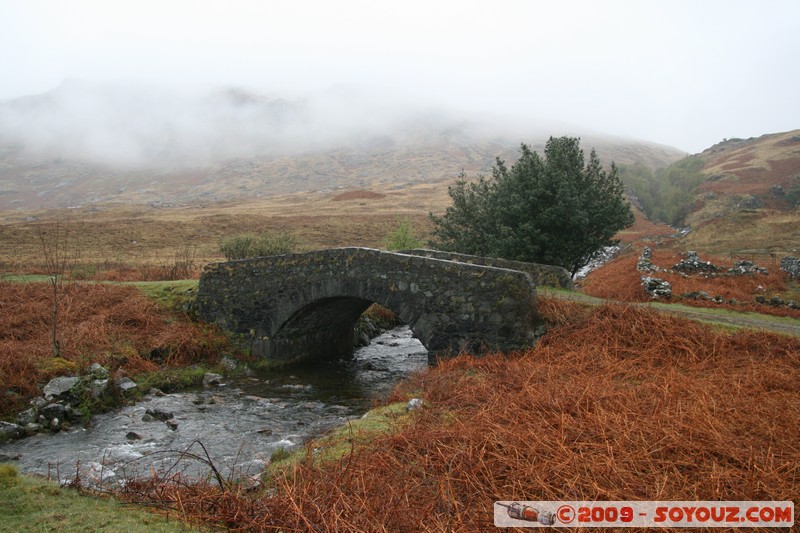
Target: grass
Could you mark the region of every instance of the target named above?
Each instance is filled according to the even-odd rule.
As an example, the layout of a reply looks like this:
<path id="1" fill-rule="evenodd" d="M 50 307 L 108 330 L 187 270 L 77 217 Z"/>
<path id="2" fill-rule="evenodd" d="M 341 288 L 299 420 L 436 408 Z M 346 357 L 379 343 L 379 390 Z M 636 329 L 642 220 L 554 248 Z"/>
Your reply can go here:
<path id="1" fill-rule="evenodd" d="M 182 280 L 139 282 L 130 282 L 130 285 L 135 287 L 146 296 L 165 308 L 173 309 L 187 302 L 198 288 L 198 280 Z"/>
<path id="2" fill-rule="evenodd" d="M 10 465 L 0 464 L 0 532 L 48 532 L 52 531 L 67 532 L 102 531 L 113 532 L 125 531 L 130 533 L 147 532 L 186 532 L 199 530 L 181 522 L 126 505 L 114 499 L 83 496 L 77 490 L 62 488 L 53 483 L 37 477 L 18 476 L 15 468 Z"/>
<path id="3" fill-rule="evenodd" d="M 212 365 L 230 348 L 226 337 L 213 327 L 191 322 L 185 315 L 168 310 L 146 297 L 136 287 L 113 284 L 85 283 L 73 285 L 61 303 L 58 333 L 61 346 L 61 359 L 53 359 L 49 336 L 52 312 L 52 297 L 47 283 L 0 282 L 0 386 L 13 394 L 0 394 L 0 415 L 8 415 L 24 407 L 29 399 L 40 393 L 38 385 L 57 375 L 79 372 L 96 362 L 105 366 L 112 374 L 125 373 L 131 376 L 199 363 Z M 149 291 L 163 301 L 167 301 L 195 284 L 194 281 L 147 285 Z"/>

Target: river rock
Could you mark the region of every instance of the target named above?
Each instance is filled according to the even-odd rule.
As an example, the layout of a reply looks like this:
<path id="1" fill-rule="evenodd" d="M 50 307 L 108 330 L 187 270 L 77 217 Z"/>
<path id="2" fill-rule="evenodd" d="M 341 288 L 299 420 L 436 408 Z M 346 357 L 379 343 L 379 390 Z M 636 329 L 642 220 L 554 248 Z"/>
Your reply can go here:
<path id="1" fill-rule="evenodd" d="M 203 377 L 203 386 L 206 387 L 217 386 L 221 385 L 223 377 L 219 374 L 213 373 L 206 373 Z"/>
<path id="2" fill-rule="evenodd" d="M 45 398 L 41 397 L 35 397 L 29 402 L 32 407 L 38 410 L 48 404 L 48 402 Z"/>
<path id="3" fill-rule="evenodd" d="M 173 417 L 172 419 L 166 420 L 165 423 L 169 429 L 174 431 L 178 429 L 178 423 Z"/>
<path id="4" fill-rule="evenodd" d="M 166 421 L 173 418 L 174 414 L 171 412 L 165 411 L 158 408 L 152 409 L 147 408 L 146 411 L 146 415 L 150 415 L 155 419 L 163 421 Z"/>
<path id="5" fill-rule="evenodd" d="M 62 420 L 67 418 L 69 412 L 68 407 L 60 403 L 50 403 L 44 407 L 40 410 L 40 414 L 44 417 L 45 420 L 51 421 L 54 419 L 60 419 Z"/>
<path id="6" fill-rule="evenodd" d="M 133 431 L 131 431 L 126 434 L 126 439 L 131 440 L 141 440 L 143 437 L 139 434 Z"/>
<path id="7" fill-rule="evenodd" d="M 17 416 L 17 423 L 22 426 L 29 424 L 34 423 L 38 420 L 38 410 L 34 407 L 33 407 L 21 412 Z"/>
<path id="8" fill-rule="evenodd" d="M 118 389 L 125 392 L 138 386 L 134 381 L 127 377 L 122 377 L 115 379 L 115 384 Z"/>
<path id="9" fill-rule="evenodd" d="M 98 363 L 94 363 L 88 368 L 88 373 L 94 378 L 98 380 L 109 379 L 109 373 L 107 369 Z"/>
<path id="10" fill-rule="evenodd" d="M 108 384 L 109 380 L 107 379 L 96 379 L 92 380 L 89 386 L 91 395 L 94 398 L 98 398 L 102 396 L 107 392 L 108 388 Z"/>
<path id="11" fill-rule="evenodd" d="M 4 462 L 17 461 L 21 458 L 21 454 L 10 454 L 0 453 L 0 462 Z"/>
<path id="12" fill-rule="evenodd" d="M 21 437 L 24 435 L 24 431 L 22 427 L 16 424 L 4 421 L 0 421 L 0 442 L 4 442 L 8 440 L 16 439 Z"/>
<path id="13" fill-rule="evenodd" d="M 61 420 L 58 418 L 52 418 L 49 425 L 51 431 L 56 432 L 60 431 L 62 427 Z"/>
<path id="14" fill-rule="evenodd" d="M 71 389 L 77 385 L 79 381 L 79 377 L 72 377 L 63 376 L 52 379 L 44 388 L 42 393 L 47 400 L 60 399 L 68 395 Z"/>
<path id="15" fill-rule="evenodd" d="M 234 360 L 226 356 L 220 360 L 220 365 L 224 367 L 226 369 L 230 371 L 230 370 L 234 370 L 236 369 L 238 365 L 237 361 Z"/>
<path id="16" fill-rule="evenodd" d="M 43 428 L 41 424 L 35 423 L 28 423 L 30 424 L 26 424 L 24 428 L 26 435 L 32 435 L 40 432 Z"/>

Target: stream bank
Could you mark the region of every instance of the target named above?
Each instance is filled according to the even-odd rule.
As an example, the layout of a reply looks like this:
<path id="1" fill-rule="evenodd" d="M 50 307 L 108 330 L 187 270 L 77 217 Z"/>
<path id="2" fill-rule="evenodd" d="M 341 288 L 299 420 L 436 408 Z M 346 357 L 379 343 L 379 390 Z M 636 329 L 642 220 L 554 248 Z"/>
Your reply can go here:
<path id="1" fill-rule="evenodd" d="M 93 416 L 89 425 L 54 434 L 40 434 L 0 445 L 0 457 L 17 463 L 22 473 L 37 473 L 67 481 L 79 475 L 100 483 L 110 483 L 149 474 L 151 470 L 165 474 L 179 472 L 192 476 L 206 476 L 210 469 L 201 460 L 177 460 L 186 449 L 205 458 L 205 452 L 195 443 L 200 442 L 208 453 L 208 459 L 227 478 L 259 474 L 277 449 L 292 450 L 306 441 L 365 413 L 379 397 L 386 395 L 399 380 L 410 372 L 427 365 L 427 352 L 407 327 L 391 330 L 372 339 L 369 345 L 358 349 L 351 357 L 328 361 L 311 362 L 285 369 L 273 369 L 222 381 L 217 385 L 188 389 L 162 396 L 146 395 L 136 404 Z M 163 420 L 167 414 L 174 423 L 174 427 Z"/>

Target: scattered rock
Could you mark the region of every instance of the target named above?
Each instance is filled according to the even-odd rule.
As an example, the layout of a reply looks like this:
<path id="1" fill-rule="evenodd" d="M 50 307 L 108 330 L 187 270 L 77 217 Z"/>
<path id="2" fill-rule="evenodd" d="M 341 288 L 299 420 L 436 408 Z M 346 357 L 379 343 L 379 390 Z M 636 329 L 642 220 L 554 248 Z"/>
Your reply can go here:
<path id="1" fill-rule="evenodd" d="M 144 422 L 151 422 L 156 421 L 156 418 L 151 415 L 147 413 L 144 414 L 146 415 L 143 415 L 141 420 Z"/>
<path id="2" fill-rule="evenodd" d="M 230 370 L 234 370 L 236 369 L 238 365 L 237 361 L 234 360 L 226 356 L 220 360 L 220 364 L 226 369 L 230 371 Z"/>
<path id="3" fill-rule="evenodd" d="M 34 407 L 33 407 L 21 412 L 17 416 L 17 423 L 22 426 L 29 424 L 35 423 L 38 419 L 38 410 Z"/>
<path id="4" fill-rule="evenodd" d="M 406 410 L 410 411 L 415 410 L 422 408 L 423 404 L 422 400 L 418 398 L 413 398 L 407 403 L 406 408 Z"/>
<path id="5" fill-rule="evenodd" d="M 670 298 L 672 294 L 671 284 L 663 279 L 655 278 L 649 276 L 641 277 L 641 279 L 644 290 L 654 298 L 662 297 L 663 298 Z"/>
<path id="6" fill-rule="evenodd" d="M 93 363 L 88 370 L 90 375 L 94 378 L 100 380 L 109 378 L 109 373 L 107 369 L 98 363 Z"/>
<path id="7" fill-rule="evenodd" d="M 44 397 L 49 401 L 56 399 L 60 399 L 67 396 L 72 388 L 79 383 L 79 377 L 73 377 L 61 376 L 53 379 L 44 387 L 43 392 Z"/>
<path id="8" fill-rule="evenodd" d="M 780 264 L 780 270 L 788 273 L 792 279 L 796 279 L 800 278 L 800 261 L 797 257 L 791 256 L 786 256 L 781 259 Z"/>
<path id="9" fill-rule="evenodd" d="M 91 395 L 94 398 L 98 398 L 102 396 L 107 393 L 109 380 L 107 379 L 93 379 L 89 386 Z"/>
<path id="10" fill-rule="evenodd" d="M 657 271 L 660 269 L 652 263 L 652 251 L 649 247 L 645 247 L 642 252 L 637 263 L 636 269 L 641 272 L 652 272 Z"/>
<path id="11" fill-rule="evenodd" d="M 745 260 L 741 260 L 736 262 L 732 268 L 728 269 L 728 273 L 736 275 L 753 274 L 757 273 L 762 274 L 768 274 L 768 270 L 764 268 L 755 265 L 753 262 Z"/>
<path id="12" fill-rule="evenodd" d="M 165 411 L 158 408 L 152 409 L 147 408 L 145 414 L 146 415 L 150 415 L 154 419 L 164 421 L 174 418 L 174 414 L 171 412 Z"/>
<path id="13" fill-rule="evenodd" d="M 711 273 L 718 271 L 718 267 L 707 261 L 701 261 L 696 251 L 687 251 L 684 259 L 683 259 L 673 266 L 673 270 L 686 274 Z"/>
<path id="14" fill-rule="evenodd" d="M 30 402 L 30 405 L 38 410 L 48 404 L 48 402 L 45 398 L 41 397 L 35 397 L 37 398 L 33 398 Z"/>
<path id="15" fill-rule="evenodd" d="M 203 377 L 203 386 L 205 387 L 218 386 L 222 384 L 222 379 L 223 379 L 222 375 L 214 373 L 206 373 Z"/>
<path id="16" fill-rule="evenodd" d="M 127 377 L 122 377 L 115 379 L 115 384 L 118 389 L 124 392 L 137 387 L 137 385 L 134 381 Z"/>
<path id="17" fill-rule="evenodd" d="M 158 388 L 152 387 L 149 392 L 154 396 L 158 397 L 162 397 L 166 396 L 166 394 Z"/>
<path id="18" fill-rule="evenodd" d="M 170 419 L 165 421 L 165 423 L 170 430 L 174 431 L 178 429 L 178 422 L 174 419 Z"/>
<path id="19" fill-rule="evenodd" d="M 32 435 L 38 433 L 42 431 L 43 427 L 41 424 L 35 423 L 28 423 L 30 424 L 26 424 L 24 428 L 26 435 Z"/>
<path id="20" fill-rule="evenodd" d="M 131 440 L 141 440 L 143 437 L 139 434 L 133 431 L 131 431 L 126 434 L 126 439 Z"/>
<path id="21" fill-rule="evenodd" d="M 695 300 L 710 300 L 711 298 L 707 292 L 703 291 L 694 291 L 696 292 L 684 293 L 682 296 L 683 298 Z"/>
<path id="22" fill-rule="evenodd" d="M 50 420 L 50 422 L 49 427 L 51 431 L 56 432 L 60 431 L 62 428 L 61 420 L 58 418 L 54 418 Z"/>
<path id="23" fill-rule="evenodd" d="M 10 454 L 0 453 L 0 462 L 4 462 L 17 461 L 21 458 L 21 454 Z"/>
<path id="24" fill-rule="evenodd" d="M 4 441 L 20 438 L 24 435 L 24 431 L 22 427 L 16 424 L 8 422 L 0 421 L 0 442 L 6 442 Z"/>
<path id="25" fill-rule="evenodd" d="M 259 434 L 265 435 L 267 436 L 272 435 L 273 431 L 273 430 L 266 428 L 264 428 L 256 431 Z"/>
<path id="26" fill-rule="evenodd" d="M 757 209 L 762 207 L 763 205 L 762 201 L 758 198 L 752 195 L 743 195 L 739 201 L 736 205 L 737 208 L 750 209 Z"/>
<path id="27" fill-rule="evenodd" d="M 43 407 L 40 411 L 40 415 L 44 416 L 44 420 L 51 421 L 54 419 L 59 419 L 63 420 L 66 419 L 70 410 L 64 405 L 60 403 L 51 403 Z"/>

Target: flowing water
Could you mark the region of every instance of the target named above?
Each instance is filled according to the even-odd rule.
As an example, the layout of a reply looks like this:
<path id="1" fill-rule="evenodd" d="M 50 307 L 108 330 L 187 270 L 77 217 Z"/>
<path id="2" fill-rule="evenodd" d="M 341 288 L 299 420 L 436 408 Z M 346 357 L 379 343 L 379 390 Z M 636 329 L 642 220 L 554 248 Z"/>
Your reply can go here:
<path id="1" fill-rule="evenodd" d="M 40 434 L 0 446 L 0 454 L 16 459 L 21 471 L 59 477 L 62 481 L 74 478 L 79 464 L 83 480 L 110 482 L 148 474 L 153 469 L 160 472 L 183 472 L 188 475 L 207 475 L 211 470 L 200 461 L 186 459 L 177 461 L 183 451 L 205 457 L 205 451 L 195 441 L 201 442 L 215 467 L 226 477 L 258 474 L 267 463 L 272 453 L 279 448 L 290 450 L 302 445 L 308 439 L 361 416 L 371 408 L 375 399 L 387 393 L 404 375 L 427 364 L 427 352 L 405 327 L 392 330 L 373 339 L 370 345 L 356 350 L 352 358 L 308 364 L 229 381 L 218 387 L 189 390 L 162 396 L 149 395 L 137 404 L 94 416 L 89 426 L 53 434 Z M 177 426 L 174 430 L 161 420 L 142 421 L 147 409 L 173 413 Z M 128 438 L 131 432 L 142 438 Z"/>

